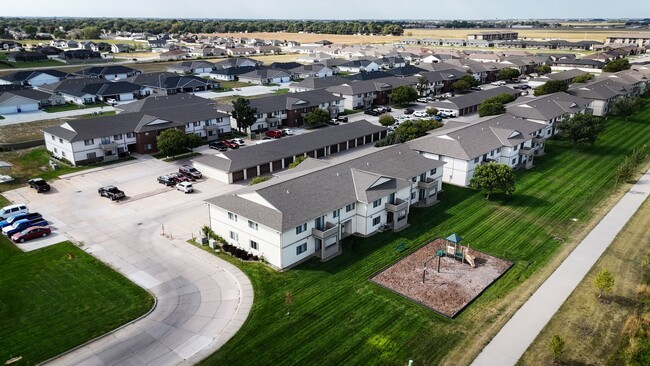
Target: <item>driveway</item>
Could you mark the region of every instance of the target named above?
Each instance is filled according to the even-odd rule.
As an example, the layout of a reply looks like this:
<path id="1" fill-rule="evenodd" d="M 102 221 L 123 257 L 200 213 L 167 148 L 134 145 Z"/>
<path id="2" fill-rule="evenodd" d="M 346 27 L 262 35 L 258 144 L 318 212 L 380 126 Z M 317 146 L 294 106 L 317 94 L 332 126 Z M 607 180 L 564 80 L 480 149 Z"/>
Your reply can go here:
<path id="1" fill-rule="evenodd" d="M 245 321 L 253 301 L 253 289 L 246 276 L 234 266 L 186 242 L 192 235 L 197 236 L 202 225 L 208 223 L 208 212 L 204 199 L 238 188 L 238 185 L 227 185 L 211 180 L 195 182 L 195 194 L 185 194 L 156 183 L 156 176 L 177 170 L 178 163 L 165 163 L 151 157 L 117 166 L 77 173 L 52 182 L 53 193 L 39 195 L 27 188 L 5 192 L 6 197 L 15 202 L 23 202 L 52 222 L 60 235 L 70 238 L 84 249 L 152 293 L 157 301 L 155 308 L 146 316 L 109 334 L 48 362 L 53 365 L 74 365 L 81 364 L 104 365 L 174 365 L 185 362 L 194 363 L 212 353 L 232 337 Z M 127 197 L 123 202 L 114 202 L 98 196 L 97 187 L 113 184 L 126 191 Z M 162 236 L 163 224 L 166 237 Z"/>

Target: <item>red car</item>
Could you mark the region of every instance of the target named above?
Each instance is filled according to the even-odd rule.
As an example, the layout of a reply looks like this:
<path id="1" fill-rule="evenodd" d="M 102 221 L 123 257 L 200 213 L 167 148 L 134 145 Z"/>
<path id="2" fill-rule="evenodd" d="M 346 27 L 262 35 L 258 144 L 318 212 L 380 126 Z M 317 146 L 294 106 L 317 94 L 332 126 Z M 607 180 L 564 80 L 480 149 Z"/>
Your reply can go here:
<path id="1" fill-rule="evenodd" d="M 169 176 L 171 176 L 177 182 L 186 182 L 190 181 L 190 178 L 180 173 L 174 172 L 175 173 L 170 173 Z"/>
<path id="2" fill-rule="evenodd" d="M 33 226 L 35 227 L 30 227 L 20 232 L 14 234 L 11 238 L 14 242 L 18 242 L 22 243 L 28 240 L 34 239 L 35 238 L 44 237 L 48 236 L 51 232 L 50 226 Z"/>
<path id="3" fill-rule="evenodd" d="M 239 148 L 239 146 L 238 144 L 231 141 L 225 140 L 223 142 L 227 147 L 231 149 L 235 149 Z"/>
<path id="4" fill-rule="evenodd" d="M 280 138 L 283 136 L 282 131 L 278 130 L 271 130 L 266 132 L 266 136 L 273 138 Z"/>

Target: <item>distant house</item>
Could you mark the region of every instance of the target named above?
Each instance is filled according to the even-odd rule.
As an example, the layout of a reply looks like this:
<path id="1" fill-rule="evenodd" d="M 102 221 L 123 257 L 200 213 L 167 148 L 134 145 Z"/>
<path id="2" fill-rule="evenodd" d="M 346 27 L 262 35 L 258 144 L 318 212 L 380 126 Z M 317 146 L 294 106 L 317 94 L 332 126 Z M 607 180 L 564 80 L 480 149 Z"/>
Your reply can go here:
<path id="1" fill-rule="evenodd" d="M 265 69 L 257 69 L 244 74 L 239 75 L 239 81 L 244 82 L 263 85 L 266 84 L 274 84 L 285 83 L 291 81 L 291 74 L 283 70 L 277 69 L 263 68 Z"/>
<path id="2" fill-rule="evenodd" d="M 97 78 L 69 78 L 53 84 L 44 84 L 38 87 L 38 89 L 63 96 L 66 101 L 78 104 L 86 104 L 98 101 L 105 101 L 109 99 L 114 99 L 117 101 L 127 101 L 137 99 L 148 96 L 153 92 L 152 88 L 135 84 L 125 81 L 109 81 Z"/>
<path id="3" fill-rule="evenodd" d="M 239 67 L 258 66 L 262 63 L 253 59 L 242 57 L 238 58 L 230 58 L 218 61 L 214 63 L 214 70 L 233 67 Z"/>
<path id="4" fill-rule="evenodd" d="M 257 53 L 256 49 L 252 47 L 237 47 L 235 48 L 229 48 L 228 47 L 227 52 L 229 56 L 239 56 L 252 55 Z"/>
<path id="5" fill-rule="evenodd" d="M 132 46 L 128 44 L 112 44 L 110 50 L 113 53 L 124 53 L 129 52 L 133 50 L 133 46 Z"/>
<path id="6" fill-rule="evenodd" d="M 0 49 L 5 51 L 17 49 L 23 46 L 21 45 L 23 44 L 14 41 L 8 40 L 1 40 L 0 43 Z"/>
<path id="7" fill-rule="evenodd" d="M 562 92 L 559 92 L 531 99 L 523 98 L 511 103 L 506 106 L 506 113 L 520 118 L 539 123 L 545 126 L 544 130 L 538 135 L 544 138 L 548 138 L 558 133 L 558 131 L 556 127 L 557 123 L 576 114 L 586 113 L 587 110 L 591 108 L 591 101 Z"/>
<path id="8" fill-rule="evenodd" d="M 215 66 L 213 63 L 207 61 L 199 60 L 194 61 L 185 61 L 178 64 L 171 65 L 167 69 L 168 72 L 172 72 L 184 74 L 192 74 L 209 73 L 214 70 Z"/>
<path id="9" fill-rule="evenodd" d="M 257 66 L 241 66 L 243 67 L 238 67 L 220 68 L 215 70 L 210 73 L 210 77 L 217 80 L 228 81 L 233 81 L 238 80 L 238 76 L 244 74 L 250 73 L 258 68 Z"/>
<path id="10" fill-rule="evenodd" d="M 480 105 L 483 101 L 501 94 L 508 94 L 516 97 L 520 95 L 520 91 L 504 86 L 499 87 L 456 96 L 445 100 L 435 102 L 431 104 L 434 108 L 450 110 L 458 116 L 470 114 L 477 112 Z"/>
<path id="11" fill-rule="evenodd" d="M 354 60 L 342 63 L 338 65 L 338 71 L 358 73 L 362 71 L 371 72 L 379 70 L 379 65 L 375 62 L 370 60 L 363 59 L 359 60 Z"/>
<path id="12" fill-rule="evenodd" d="M 102 66 L 92 67 L 86 68 L 78 72 L 77 71 L 77 75 L 88 77 L 95 77 L 107 80 L 118 80 L 125 79 L 132 76 L 137 75 L 142 71 L 121 65 L 113 65 L 111 66 Z"/>
<path id="13" fill-rule="evenodd" d="M 101 53 L 90 50 L 84 49 L 80 49 L 76 50 L 71 50 L 65 51 L 59 56 L 67 61 L 84 60 L 101 59 Z"/>
<path id="14" fill-rule="evenodd" d="M 292 82 L 289 87 L 291 93 L 314 90 L 319 89 L 324 89 L 329 87 L 336 86 L 344 84 L 349 83 L 349 80 L 337 76 L 327 77 L 316 77 L 312 76 L 304 79 L 304 80 Z"/>
<path id="15" fill-rule="evenodd" d="M 46 107 L 65 104 L 64 98 L 58 95 L 36 90 L 22 88 L 24 89 L 18 89 L 6 91 L 0 91 L 0 115 L 4 115 L 18 113 L 34 111 Z"/>
<path id="16" fill-rule="evenodd" d="M 571 86 L 567 92 L 568 94 L 580 97 L 590 101 L 591 104 L 589 112 L 594 115 L 599 116 L 603 116 L 610 112 L 614 102 L 619 98 L 626 98 L 633 94 L 633 89 L 628 89 L 625 85 L 614 80 L 605 79 L 583 84 L 575 84 Z"/>
<path id="17" fill-rule="evenodd" d="M 38 52 L 13 52 L 6 54 L 6 60 L 10 62 L 27 62 L 44 61 L 48 60 L 48 55 Z"/>
<path id="18" fill-rule="evenodd" d="M 0 84 L 11 84 L 36 86 L 55 83 L 73 75 L 54 69 L 47 69 L 49 70 L 25 71 L 21 71 L 1 77 L 0 78 Z"/>
<path id="19" fill-rule="evenodd" d="M 416 80 L 412 78 L 387 77 L 379 79 L 360 81 L 351 81 L 345 84 L 329 87 L 326 90 L 339 97 L 344 99 L 343 105 L 345 109 L 363 109 L 371 107 L 373 105 L 381 105 L 390 104 L 391 100 L 391 93 L 393 89 L 399 86 L 415 86 Z"/>
<path id="20" fill-rule="evenodd" d="M 294 79 L 303 79 L 309 77 L 331 77 L 334 73 L 333 69 L 326 66 L 318 64 L 312 65 L 301 65 L 297 67 L 289 69 L 291 74 Z"/>
<path id="21" fill-rule="evenodd" d="M 189 57 L 189 53 L 186 51 L 178 49 L 175 49 L 159 53 L 157 58 L 161 61 L 166 61 L 181 60 L 186 58 Z"/>
<path id="22" fill-rule="evenodd" d="M 126 81 L 148 87 L 152 88 L 154 93 L 169 95 L 180 93 L 188 93 L 209 90 L 219 86 L 219 83 L 192 75 L 180 75 L 175 73 L 159 72 L 153 73 L 143 73 L 126 79 Z"/>

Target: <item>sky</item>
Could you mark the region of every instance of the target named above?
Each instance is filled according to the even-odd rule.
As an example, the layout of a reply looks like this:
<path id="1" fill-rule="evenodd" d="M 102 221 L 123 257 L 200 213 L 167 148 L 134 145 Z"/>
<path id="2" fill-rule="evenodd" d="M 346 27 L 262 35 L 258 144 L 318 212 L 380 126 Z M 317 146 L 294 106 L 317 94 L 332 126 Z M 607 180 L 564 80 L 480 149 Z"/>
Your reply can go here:
<path id="1" fill-rule="evenodd" d="M 94 0 L 1 0 L 0 16 L 33 17 L 135 17 L 162 18 L 227 18 L 250 19 L 448 19 L 555 19 L 578 18 L 635 18 L 650 17 L 650 0 L 545 0 L 541 1 L 501 0 L 375 0 L 368 1 L 340 0 L 209 0 Z"/>

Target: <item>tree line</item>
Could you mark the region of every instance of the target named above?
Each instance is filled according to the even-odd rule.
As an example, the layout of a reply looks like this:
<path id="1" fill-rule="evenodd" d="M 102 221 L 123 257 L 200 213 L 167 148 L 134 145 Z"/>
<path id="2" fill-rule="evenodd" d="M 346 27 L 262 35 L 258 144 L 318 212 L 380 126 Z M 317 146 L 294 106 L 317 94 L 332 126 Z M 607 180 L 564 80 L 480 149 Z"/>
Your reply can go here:
<path id="1" fill-rule="evenodd" d="M 58 38 L 65 38 L 66 32 L 92 27 L 96 27 L 109 33 L 116 33 L 117 31 L 137 33 L 148 32 L 153 34 L 172 33 L 178 34 L 189 33 L 265 32 L 283 32 L 294 33 L 301 32 L 331 34 L 376 34 L 401 36 L 404 32 L 401 24 L 397 22 L 383 21 L 287 20 L 229 20 L 225 19 L 205 20 L 183 19 L 135 19 L 113 18 L 0 18 L 0 36 L 6 36 L 8 29 L 18 29 L 27 33 L 32 37 L 36 37 L 36 33 L 49 33 Z"/>

